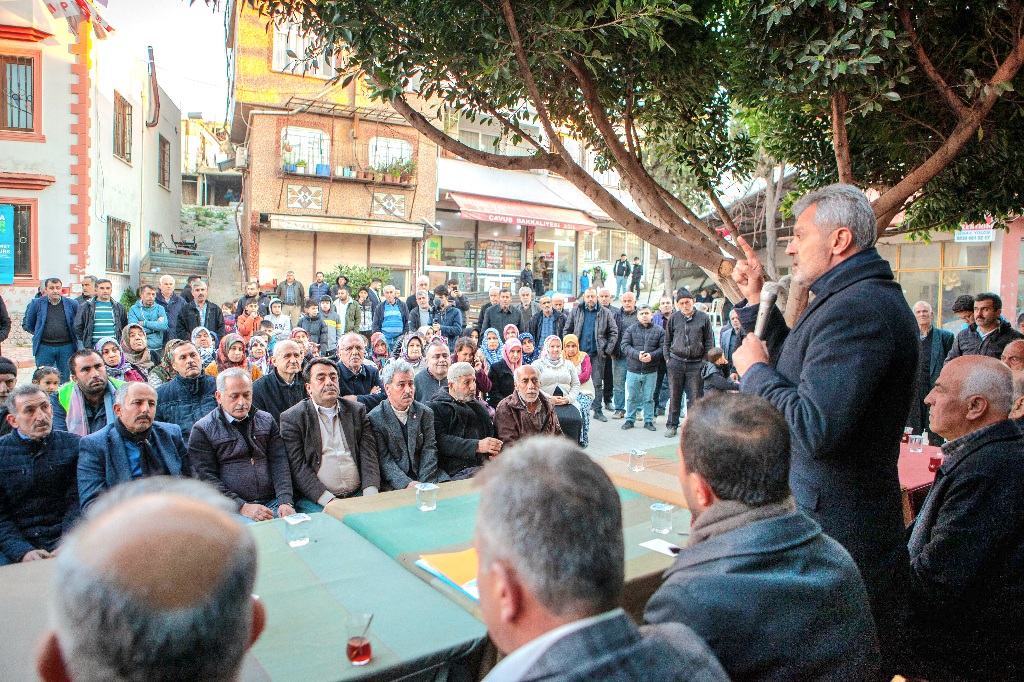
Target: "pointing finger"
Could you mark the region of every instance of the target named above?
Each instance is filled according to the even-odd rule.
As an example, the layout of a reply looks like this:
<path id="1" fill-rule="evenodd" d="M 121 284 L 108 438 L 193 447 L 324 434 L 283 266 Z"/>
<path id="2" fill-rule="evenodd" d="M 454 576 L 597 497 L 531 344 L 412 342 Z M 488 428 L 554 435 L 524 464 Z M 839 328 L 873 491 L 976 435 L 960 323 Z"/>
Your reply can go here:
<path id="1" fill-rule="evenodd" d="M 748 261 L 757 262 L 757 258 L 756 254 L 752 248 L 743 237 L 739 236 L 737 238 L 737 242 Z"/>

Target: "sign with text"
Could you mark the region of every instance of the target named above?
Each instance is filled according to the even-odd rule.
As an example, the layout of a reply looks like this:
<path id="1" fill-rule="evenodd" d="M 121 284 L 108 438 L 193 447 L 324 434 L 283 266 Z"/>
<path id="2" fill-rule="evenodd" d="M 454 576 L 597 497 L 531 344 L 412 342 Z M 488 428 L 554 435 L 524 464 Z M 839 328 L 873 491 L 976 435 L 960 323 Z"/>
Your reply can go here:
<path id="1" fill-rule="evenodd" d="M 962 224 L 959 229 L 954 234 L 954 242 L 961 243 L 981 243 L 994 241 L 993 223 L 990 218 L 988 222 L 980 224 Z"/>
<path id="2" fill-rule="evenodd" d="M 14 284 L 14 206 L 10 204 L 0 204 L 0 284 Z"/>

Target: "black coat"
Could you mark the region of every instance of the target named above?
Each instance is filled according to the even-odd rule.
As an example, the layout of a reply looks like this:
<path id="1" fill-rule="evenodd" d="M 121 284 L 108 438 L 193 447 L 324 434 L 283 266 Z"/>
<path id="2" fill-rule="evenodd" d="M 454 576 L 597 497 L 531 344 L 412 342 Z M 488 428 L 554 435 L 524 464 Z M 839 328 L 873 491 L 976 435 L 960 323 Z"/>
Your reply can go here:
<path id="1" fill-rule="evenodd" d="M 260 291 L 254 298 L 244 294 L 236 303 L 235 311 L 236 317 L 244 314 L 245 308 L 249 301 L 256 301 L 259 307 L 257 312 L 260 317 L 265 317 L 269 314 L 270 296 Z"/>
<path id="2" fill-rule="evenodd" d="M 535 345 L 540 346 L 543 344 L 545 339 L 541 337 L 541 327 L 543 320 L 543 311 L 532 316 L 528 327 L 528 332 L 535 338 Z M 567 318 L 565 314 L 556 310 L 552 310 L 553 324 L 553 333 L 561 339 L 564 335 L 564 328 Z"/>
<path id="3" fill-rule="evenodd" d="M 306 330 L 309 337 L 310 342 L 319 345 L 320 351 L 323 355 L 331 350 L 328 340 L 328 327 L 319 311 L 313 319 L 307 315 L 303 315 L 297 323 L 297 327 Z"/>
<path id="4" fill-rule="evenodd" d="M 623 332 L 620 347 L 620 356 L 627 358 L 627 371 L 638 374 L 648 374 L 657 372 L 661 360 L 663 356 L 665 331 L 658 325 L 651 323 L 645 327 L 638 322 L 626 328 Z M 649 363 L 643 363 L 638 359 L 641 352 L 651 353 L 652 359 Z"/>
<path id="5" fill-rule="evenodd" d="M 511 324 L 519 328 L 523 323 L 521 311 L 510 306 L 507 312 L 503 310 L 500 304 L 489 307 L 480 325 L 481 332 L 492 327 L 498 330 L 499 335 L 503 335 L 505 326 Z M 525 331 L 520 328 L 520 332 Z"/>
<path id="6" fill-rule="evenodd" d="M 911 620 L 918 654 L 927 660 L 952 667 L 971 680 L 1009 679 L 1011 667 L 1019 673 L 1024 650 L 1024 435 L 1013 420 L 1005 420 L 944 444 L 946 458 L 912 529 L 909 544 L 911 564 Z"/>
<path id="7" fill-rule="evenodd" d="M 1024 339 L 1024 335 L 1014 330 L 1011 324 L 1004 319 L 1000 318 L 996 329 L 982 340 L 977 331 L 977 324 L 973 323 L 964 328 L 957 334 L 952 347 L 946 357 L 946 361 L 965 355 L 984 355 L 1000 359 L 1003 349 L 1011 342 L 1018 339 Z"/>
<path id="8" fill-rule="evenodd" d="M 94 345 L 99 339 L 94 337 L 95 316 L 97 299 L 93 298 L 78 307 L 74 323 L 74 332 L 83 348 L 92 349 Z M 112 299 L 110 302 L 112 307 L 113 323 L 115 330 L 115 338 L 120 341 L 122 329 L 127 325 L 128 316 L 125 307 L 119 302 Z"/>
<path id="9" fill-rule="evenodd" d="M 217 342 L 226 334 L 223 316 L 220 307 L 207 300 L 206 325 L 200 325 L 200 318 L 199 311 L 194 303 L 188 303 L 181 308 L 175 327 L 177 338 L 186 341 L 190 341 L 193 330 L 200 326 L 204 327 L 217 335 Z"/>
<path id="10" fill-rule="evenodd" d="M 512 371 L 504 360 L 500 360 L 490 366 L 488 373 L 488 377 L 491 381 L 492 385 L 491 389 L 488 393 L 488 404 L 495 408 L 502 400 L 510 395 L 514 392 L 515 388 L 514 376 Z"/>
<path id="11" fill-rule="evenodd" d="M 919 344 L 918 326 L 888 263 L 871 247 L 829 270 L 809 287 L 816 296 L 790 330 L 778 308 L 773 306 L 764 335 L 775 366 L 756 364 L 742 378 L 741 391 L 764 396 L 784 414 L 790 428 L 792 456 L 789 482 L 799 507 L 820 523 L 824 532 L 839 541 L 855 559 L 869 592 L 883 647 L 889 634 L 881 623 L 902 618 L 908 561 L 903 535 L 902 503 L 897 467 L 901 438 L 913 395 Z M 752 332 L 759 305 L 736 306 L 744 328 Z"/>
<path id="12" fill-rule="evenodd" d="M 277 423 L 283 412 L 298 404 L 307 397 L 304 383 L 300 374 L 296 374 L 291 384 L 286 384 L 274 369 L 253 383 L 253 406 L 258 409 L 269 413 Z"/>
<path id="13" fill-rule="evenodd" d="M 6 341 L 10 334 L 12 323 L 7 307 L 2 297 L 0 297 L 0 343 Z"/>
<path id="14" fill-rule="evenodd" d="M 681 311 L 677 310 L 670 315 L 666 329 L 664 350 L 666 361 L 672 358 L 682 361 L 699 363 L 705 359 L 708 351 L 714 347 L 714 336 L 709 316 L 705 313 L 695 309 L 689 319 Z"/>
<path id="15" fill-rule="evenodd" d="M 375 366 L 363 364 L 358 375 L 354 373 L 346 366 L 338 363 L 340 396 L 351 395 L 356 396 L 358 401 L 365 406 L 368 412 L 387 398 L 380 379 L 379 371 Z M 375 387 L 381 390 L 375 393 L 370 393 Z"/>
<path id="16" fill-rule="evenodd" d="M 465 469 L 483 465 L 485 456 L 477 451 L 479 440 L 494 436 L 494 428 L 489 412 L 484 404 L 475 399 L 464 403 L 455 400 L 448 391 L 438 391 L 428 404 L 434 413 L 434 426 L 438 449 L 439 467 L 452 477 Z"/>

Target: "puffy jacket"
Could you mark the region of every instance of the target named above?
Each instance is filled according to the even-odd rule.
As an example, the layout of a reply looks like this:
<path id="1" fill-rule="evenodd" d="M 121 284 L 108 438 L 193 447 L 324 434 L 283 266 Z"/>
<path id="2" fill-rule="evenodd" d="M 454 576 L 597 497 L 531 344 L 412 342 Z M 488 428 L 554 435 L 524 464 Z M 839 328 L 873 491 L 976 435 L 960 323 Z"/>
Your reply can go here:
<path id="1" fill-rule="evenodd" d="M 709 361 L 705 361 L 701 371 L 701 376 L 704 382 L 704 395 L 708 395 L 712 392 L 716 392 L 739 391 L 739 383 L 731 381 L 725 373 L 729 365 L 719 366 Z"/>
<path id="2" fill-rule="evenodd" d="M 707 351 L 714 347 L 714 336 L 709 316 L 700 310 L 695 310 L 689 319 L 680 311 L 674 312 L 669 319 L 665 337 L 665 348 L 666 360 L 673 358 L 677 360 L 693 362 L 702 362 L 705 358 Z"/>
<path id="3" fill-rule="evenodd" d="M 157 406 L 155 416 L 155 421 L 177 424 L 181 429 L 183 439 L 187 442 L 194 424 L 218 406 L 215 397 L 216 379 L 202 372 L 198 377 L 190 379 L 177 375 L 170 381 L 157 387 Z"/>
<path id="4" fill-rule="evenodd" d="M 618 329 L 611 311 L 598 303 L 596 307 L 597 315 L 595 322 L 595 331 L 597 350 L 604 356 L 610 355 L 615 350 L 619 336 Z M 584 323 L 584 311 L 586 303 L 576 306 L 571 312 L 565 325 L 566 332 L 576 335 L 580 340 L 581 350 L 584 345 L 582 334 Z M 538 339 L 539 344 L 543 342 Z"/>
<path id="5" fill-rule="evenodd" d="M 307 315 L 303 315 L 299 320 L 296 326 L 305 330 L 309 336 L 310 342 L 318 344 L 323 351 L 329 350 L 328 345 L 328 330 L 327 325 L 319 313 L 312 318 Z"/>
<path id="6" fill-rule="evenodd" d="M 307 300 L 311 300 L 319 302 L 322 297 L 330 295 L 331 287 L 327 282 L 323 282 L 319 283 L 315 282 L 309 285 L 308 290 Z"/>
<path id="7" fill-rule="evenodd" d="M 439 467 L 451 477 L 465 469 L 483 465 L 485 456 L 477 451 L 478 443 L 482 439 L 494 436 L 494 427 L 487 407 L 481 402 L 475 399 L 467 402 L 456 401 L 447 391 L 438 391 L 428 405 L 434 413 L 434 427 L 438 450 Z"/>
<path id="8" fill-rule="evenodd" d="M 52 551 L 79 515 L 77 468 L 79 436 L 63 431 L 53 431 L 40 442 L 24 439 L 16 432 L 0 438 L 0 564 L 19 562 L 26 553 L 35 549 Z"/>
<path id="9" fill-rule="evenodd" d="M 38 296 L 30 302 L 23 317 L 22 324 L 23 329 L 32 335 L 32 352 L 34 356 L 37 354 L 45 325 L 49 302 L 48 296 Z M 78 338 L 75 329 L 75 320 L 79 306 L 77 302 L 67 297 L 62 297 L 62 301 L 66 320 L 73 343 L 78 344 Z"/>
<path id="10" fill-rule="evenodd" d="M 645 374 L 657 372 L 659 365 L 658 360 L 662 358 L 665 332 L 661 327 L 652 323 L 645 327 L 638 322 L 625 329 L 621 345 L 621 355 L 627 358 L 627 371 L 636 374 Z M 641 352 L 651 353 L 652 358 L 651 362 L 643 363 L 638 359 Z"/>
<path id="11" fill-rule="evenodd" d="M 131 308 L 128 312 L 128 323 L 141 323 L 147 335 L 147 347 L 151 350 L 162 350 L 164 335 L 169 326 L 167 311 L 159 304 L 155 303 L 148 308 L 139 300 Z"/>
<path id="12" fill-rule="evenodd" d="M 613 315 L 618 333 L 618 339 L 612 355 L 617 358 L 621 358 L 624 354 L 621 348 L 624 332 L 634 324 L 638 322 L 638 310 L 635 306 L 632 313 L 628 313 L 621 307 L 614 310 Z"/>
<path id="13" fill-rule="evenodd" d="M 218 407 L 196 423 L 189 441 L 189 459 L 196 478 L 207 481 L 236 503 L 239 509 L 246 503 L 276 501 L 280 504 L 293 504 L 293 491 L 288 456 L 276 421 L 269 413 L 253 408 L 245 420 L 242 432 L 228 421 L 223 410 Z"/>
<path id="14" fill-rule="evenodd" d="M 1008 321 L 1000 317 L 997 328 L 982 340 L 978 333 L 977 324 L 972 323 L 958 333 L 951 349 L 946 357 L 946 361 L 965 355 L 984 355 L 1000 359 L 1003 349 L 1011 342 L 1018 339 L 1024 339 L 1024 335 L 1014 330 Z"/>

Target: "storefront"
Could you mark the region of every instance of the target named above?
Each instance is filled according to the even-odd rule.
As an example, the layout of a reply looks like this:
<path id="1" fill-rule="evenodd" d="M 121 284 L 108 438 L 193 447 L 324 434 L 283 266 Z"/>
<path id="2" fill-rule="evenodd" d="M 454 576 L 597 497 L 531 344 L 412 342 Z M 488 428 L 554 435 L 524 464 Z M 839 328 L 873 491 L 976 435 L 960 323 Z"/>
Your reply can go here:
<path id="1" fill-rule="evenodd" d="M 570 296 L 575 295 L 577 287 L 576 277 L 577 231 L 571 230 L 545 228 L 534 228 L 535 242 L 533 257 L 533 268 L 535 279 L 541 279 L 543 292 L 555 292 Z"/>

